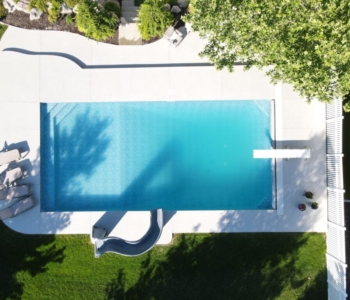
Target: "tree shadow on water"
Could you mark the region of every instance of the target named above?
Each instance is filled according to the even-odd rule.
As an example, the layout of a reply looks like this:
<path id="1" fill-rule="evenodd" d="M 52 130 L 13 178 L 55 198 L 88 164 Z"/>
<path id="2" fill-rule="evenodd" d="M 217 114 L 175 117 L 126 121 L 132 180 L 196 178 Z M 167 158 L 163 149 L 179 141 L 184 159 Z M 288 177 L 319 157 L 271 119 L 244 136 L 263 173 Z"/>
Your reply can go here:
<path id="1" fill-rule="evenodd" d="M 105 134 L 105 129 L 109 126 L 110 122 L 107 118 L 99 118 L 92 113 L 90 109 L 88 109 L 82 113 L 76 115 L 73 128 L 69 131 L 66 129 L 60 129 L 60 123 L 55 123 L 55 162 L 59 167 L 60 170 L 65 170 L 65 172 L 61 173 L 58 180 L 63 192 L 66 190 L 72 193 L 72 190 L 79 191 L 80 187 L 78 178 L 82 176 L 87 179 L 93 174 L 95 170 L 106 158 L 105 153 L 110 143 L 110 139 Z"/>
<path id="2" fill-rule="evenodd" d="M 220 234 L 200 235 L 177 235 L 173 245 L 168 248 L 165 255 L 161 257 L 152 251 L 145 255 L 137 281 L 130 285 L 131 280 L 123 270 L 119 270 L 118 276 L 107 284 L 105 290 L 105 299 L 125 299 L 129 300 L 144 299 L 265 299 L 326 299 L 327 295 L 326 291 L 325 272 L 322 271 L 309 289 L 303 272 L 297 262 L 299 248 L 308 243 L 308 237 L 301 234 L 266 234 L 262 237 L 257 238 L 257 234 Z M 303 290 L 305 295 L 290 295 L 295 291 Z"/>
<path id="3" fill-rule="evenodd" d="M 15 232 L 10 229 L 2 222 L 0 222 L 0 234 L 1 238 L 0 257 L 0 299 L 21 299 L 24 289 L 24 284 L 19 278 L 18 274 L 23 272 L 32 277 L 44 272 L 46 272 L 50 263 L 62 263 L 65 257 L 65 247 L 57 248 L 54 243 L 55 237 L 52 235 L 26 235 Z"/>

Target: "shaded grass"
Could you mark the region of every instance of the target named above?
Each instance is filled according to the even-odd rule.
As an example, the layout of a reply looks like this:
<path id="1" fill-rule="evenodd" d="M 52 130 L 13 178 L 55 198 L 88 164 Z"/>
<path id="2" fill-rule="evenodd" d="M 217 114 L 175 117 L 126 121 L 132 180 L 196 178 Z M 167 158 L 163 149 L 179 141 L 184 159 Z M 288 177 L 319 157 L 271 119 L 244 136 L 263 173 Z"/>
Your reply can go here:
<path id="1" fill-rule="evenodd" d="M 325 263 L 325 235 L 309 233 L 299 234 L 193 234 L 177 235 L 171 245 L 163 247 L 158 246 L 148 253 L 139 257 L 131 258 L 107 254 L 96 260 L 93 255 L 93 248 L 87 235 L 61 235 L 57 236 L 23 235 L 12 231 L 0 222 L 1 245 L 0 250 L 0 299 L 219 299 L 327 299 L 327 289 Z"/>
<path id="2" fill-rule="evenodd" d="M 2 37 L 6 31 L 8 27 L 8 26 L 1 24 L 0 25 L 0 41 Z"/>

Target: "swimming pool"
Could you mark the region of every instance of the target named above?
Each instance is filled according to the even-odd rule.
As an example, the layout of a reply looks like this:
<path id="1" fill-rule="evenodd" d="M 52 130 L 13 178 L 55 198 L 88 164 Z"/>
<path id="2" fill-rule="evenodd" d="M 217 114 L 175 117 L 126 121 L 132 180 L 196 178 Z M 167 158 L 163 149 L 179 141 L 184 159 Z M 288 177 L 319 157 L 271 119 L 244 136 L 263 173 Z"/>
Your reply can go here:
<path id="1" fill-rule="evenodd" d="M 195 101 L 173 102 L 125 102 L 103 103 L 41 103 L 41 211 L 74 211 L 149 210 L 159 208 L 167 210 L 229 210 L 270 209 L 274 208 L 273 185 L 273 163 L 271 159 L 253 159 L 253 149 L 272 149 L 271 128 L 272 100 L 245 101 Z"/>

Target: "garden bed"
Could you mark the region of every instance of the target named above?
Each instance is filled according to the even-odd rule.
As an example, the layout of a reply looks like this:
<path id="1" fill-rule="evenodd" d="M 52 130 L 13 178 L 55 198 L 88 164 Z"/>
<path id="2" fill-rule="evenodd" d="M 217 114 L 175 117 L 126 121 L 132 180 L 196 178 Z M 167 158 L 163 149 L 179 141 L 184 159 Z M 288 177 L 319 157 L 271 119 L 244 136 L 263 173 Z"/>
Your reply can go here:
<path id="1" fill-rule="evenodd" d="M 43 13 L 40 19 L 36 20 L 30 21 L 29 14 L 19 11 L 16 11 L 12 13 L 8 13 L 6 17 L 2 18 L 1 21 L 6 24 L 21 28 L 27 29 L 40 30 L 45 30 L 64 31 L 74 33 L 85 36 L 83 33 L 79 32 L 75 24 L 67 24 L 65 17 L 67 15 L 61 15 L 61 16 L 56 23 L 52 23 L 48 21 L 48 13 Z M 119 44 L 118 32 L 118 28 L 113 37 L 109 38 L 106 40 L 100 42 L 117 45 Z"/>

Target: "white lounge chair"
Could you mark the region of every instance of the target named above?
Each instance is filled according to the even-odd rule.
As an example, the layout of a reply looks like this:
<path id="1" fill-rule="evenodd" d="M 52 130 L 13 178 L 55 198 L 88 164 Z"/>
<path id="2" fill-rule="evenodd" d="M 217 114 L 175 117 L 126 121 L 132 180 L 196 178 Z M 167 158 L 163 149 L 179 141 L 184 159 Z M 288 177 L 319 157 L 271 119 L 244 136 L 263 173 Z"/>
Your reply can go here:
<path id="1" fill-rule="evenodd" d="M 12 205 L 2 210 L 0 210 L 0 220 L 6 220 L 6 219 L 14 217 L 21 213 L 22 213 L 32 208 L 35 204 L 32 198 L 33 197 L 29 197 L 19 201 Z"/>
<path id="2" fill-rule="evenodd" d="M 22 171 L 21 167 L 17 167 L 13 169 L 11 169 L 6 171 L 4 175 L 0 176 L 1 184 L 2 188 L 6 188 L 8 186 L 12 185 L 16 180 L 21 179 L 27 175 Z"/>
<path id="3" fill-rule="evenodd" d="M 10 200 L 16 198 L 18 198 L 30 195 L 31 193 L 30 189 L 28 185 L 22 185 L 18 186 L 14 186 L 4 189 L 0 190 L 0 200 Z"/>
<path id="4" fill-rule="evenodd" d="M 0 152 L 0 165 L 8 164 L 9 163 L 19 160 L 21 157 L 20 153 L 18 149 L 13 149 L 15 150 L 3 151 L 5 152 Z"/>
<path id="5" fill-rule="evenodd" d="M 253 153 L 253 157 L 256 158 L 288 158 L 286 159 L 293 158 L 304 158 L 306 159 L 311 157 L 310 149 L 274 149 L 272 150 L 254 150 Z"/>

